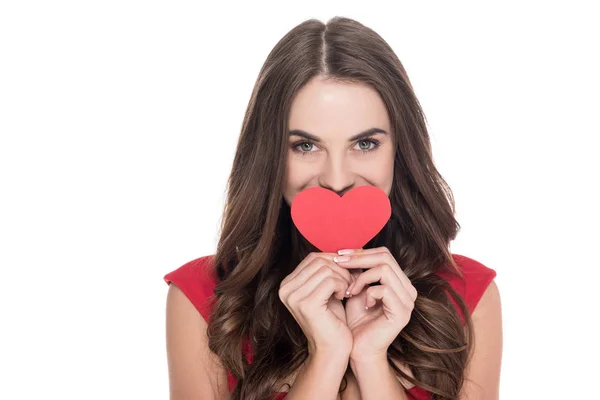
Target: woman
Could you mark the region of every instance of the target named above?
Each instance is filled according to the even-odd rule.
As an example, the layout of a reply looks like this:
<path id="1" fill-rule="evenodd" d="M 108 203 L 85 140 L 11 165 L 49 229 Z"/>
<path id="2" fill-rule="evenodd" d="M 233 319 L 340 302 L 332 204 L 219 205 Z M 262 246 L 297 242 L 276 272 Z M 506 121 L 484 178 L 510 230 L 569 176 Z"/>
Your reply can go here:
<path id="1" fill-rule="evenodd" d="M 336 17 L 326 23 L 310 19 L 291 30 L 273 49 L 261 70 L 246 113 L 228 184 L 228 192 L 216 254 L 192 260 L 163 277 L 170 286 L 167 298 L 167 348 L 172 399 L 270 399 L 362 399 L 497 399 L 502 345 L 500 300 L 493 270 L 468 257 L 450 253 L 449 245 L 461 227 L 454 217 L 454 202 L 450 189 L 434 166 L 425 118 L 403 66 L 387 43 L 372 30 L 351 19 Z M 316 185 L 342 194 L 363 184 L 377 186 L 389 195 L 393 213 L 383 230 L 362 249 L 349 249 L 344 255 L 320 252 L 301 236 L 290 219 L 290 205 L 298 192 Z"/>

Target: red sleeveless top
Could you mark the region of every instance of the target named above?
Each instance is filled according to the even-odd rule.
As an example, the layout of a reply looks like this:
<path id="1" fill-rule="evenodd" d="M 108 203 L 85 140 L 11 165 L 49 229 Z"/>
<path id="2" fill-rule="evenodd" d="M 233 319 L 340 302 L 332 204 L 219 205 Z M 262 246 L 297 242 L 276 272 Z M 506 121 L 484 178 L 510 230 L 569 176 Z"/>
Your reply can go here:
<path id="1" fill-rule="evenodd" d="M 206 321 L 209 319 L 216 297 L 213 292 L 218 280 L 217 272 L 211 262 L 213 256 L 205 256 L 190 261 L 178 268 L 167 274 L 163 278 L 167 284 L 174 283 L 189 299 Z M 455 275 L 445 271 L 439 271 L 438 275 L 446 279 L 455 290 L 463 296 L 470 313 L 472 313 L 486 289 L 495 277 L 496 272 L 477 261 L 468 257 L 456 254 L 451 254 L 464 276 L 464 281 Z M 418 400 L 430 400 L 429 392 L 417 386 L 405 391 L 409 399 Z M 248 337 L 245 338 L 243 346 L 244 355 L 247 354 L 249 362 L 252 363 L 252 351 Z M 230 394 L 233 390 L 236 381 L 231 372 L 227 370 Z M 282 399 L 288 394 L 280 391 L 276 400 Z M 459 314 L 464 322 L 464 317 L 451 297 L 452 302 L 457 308 Z"/>

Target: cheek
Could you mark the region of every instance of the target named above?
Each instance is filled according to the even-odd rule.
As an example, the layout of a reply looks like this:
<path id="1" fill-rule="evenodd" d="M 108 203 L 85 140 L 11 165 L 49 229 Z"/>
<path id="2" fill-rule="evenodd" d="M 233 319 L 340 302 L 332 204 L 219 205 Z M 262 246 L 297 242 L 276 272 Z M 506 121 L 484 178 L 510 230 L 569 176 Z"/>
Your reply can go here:
<path id="1" fill-rule="evenodd" d="M 377 158 L 367 165 L 362 166 L 364 172 L 363 176 L 375 185 L 385 190 L 389 194 L 393 180 L 394 159 L 392 155 L 388 155 L 384 157 Z"/>
<path id="2" fill-rule="evenodd" d="M 368 175 L 373 181 L 378 183 L 383 184 L 391 180 L 393 173 L 393 163 L 392 165 L 386 162 L 384 163 L 378 163 L 370 167 L 368 171 Z"/>
<path id="3" fill-rule="evenodd" d="M 288 158 L 287 164 L 285 189 L 286 196 L 292 196 L 308 183 L 314 175 L 313 168 L 306 163 L 302 163 L 301 160 L 297 160 L 293 155 Z"/>

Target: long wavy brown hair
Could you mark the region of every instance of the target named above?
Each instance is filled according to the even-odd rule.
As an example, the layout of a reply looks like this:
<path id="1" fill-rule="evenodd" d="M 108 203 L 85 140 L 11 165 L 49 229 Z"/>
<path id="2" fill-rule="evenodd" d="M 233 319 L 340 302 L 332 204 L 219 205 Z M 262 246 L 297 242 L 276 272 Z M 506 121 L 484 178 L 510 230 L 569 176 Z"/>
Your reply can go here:
<path id="1" fill-rule="evenodd" d="M 279 284 L 311 251 L 319 251 L 300 235 L 291 220 L 289 207 L 283 197 L 288 149 L 288 122 L 291 104 L 295 94 L 310 80 L 319 75 L 340 82 L 365 83 L 377 90 L 387 108 L 396 146 L 394 176 L 391 192 L 392 215 L 385 228 L 363 248 L 387 246 L 419 293 L 411 319 L 389 348 L 388 359 L 398 376 L 431 392 L 433 399 L 456 399 L 465 379 L 464 373 L 471 351 L 473 328 L 466 304 L 458 293 L 436 273 L 442 269 L 461 276 L 448 247 L 460 228 L 454 216 L 454 199 L 449 187 L 434 165 L 425 117 L 403 66 L 389 45 L 373 30 L 352 19 L 335 16 L 326 23 L 313 19 L 300 23 L 282 38 L 270 52 L 260 72 L 247 107 L 227 187 L 227 193 L 214 262 L 219 278 L 215 291 L 217 299 L 208 323 L 209 347 L 238 380 L 230 398 L 249 400 L 270 399 L 279 389 L 277 385 L 299 368 L 308 356 L 307 340 L 298 324 L 278 297 Z M 241 350 L 244 338 L 250 338 L 254 361 L 250 363 Z M 414 375 L 413 379 L 395 366 L 392 359 L 409 366 Z M 453 297 L 465 318 L 464 325 L 449 296 Z M 344 390 L 347 382 L 344 377 L 339 391 Z"/>

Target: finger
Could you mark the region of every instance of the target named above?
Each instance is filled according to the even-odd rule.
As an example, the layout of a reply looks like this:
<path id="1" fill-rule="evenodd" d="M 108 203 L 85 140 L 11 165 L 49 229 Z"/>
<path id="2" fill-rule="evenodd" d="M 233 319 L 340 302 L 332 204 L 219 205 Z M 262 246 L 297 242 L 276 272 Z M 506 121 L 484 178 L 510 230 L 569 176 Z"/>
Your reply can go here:
<path id="1" fill-rule="evenodd" d="M 353 285 L 356 281 L 356 280 L 360 275 L 362 271 L 356 270 L 351 270 L 349 271 L 351 275 L 354 279 Z"/>
<path id="2" fill-rule="evenodd" d="M 365 302 L 365 308 L 373 307 L 376 304 L 376 300 L 382 300 L 384 312 L 387 319 L 396 320 L 406 316 L 405 310 L 411 311 L 415 307 L 408 306 L 402 302 L 402 301 L 395 291 L 387 285 L 382 285 L 380 286 L 376 286 L 370 287 L 367 291 Z"/>
<path id="3" fill-rule="evenodd" d="M 362 254 L 370 249 L 356 248 L 358 249 L 344 249 L 338 250 L 338 255 Z M 359 269 L 351 269 L 349 270 L 353 278 L 357 278 L 360 274 L 362 271 L 362 269 L 358 270 Z M 334 263 L 337 258 L 338 257 L 334 258 Z"/>
<path id="4" fill-rule="evenodd" d="M 338 256 L 333 259 L 337 264 L 344 268 L 353 269 L 363 268 L 366 269 L 373 268 L 384 263 L 390 265 L 408 292 L 414 300 L 417 296 L 417 292 L 408 278 L 387 248 L 382 247 L 368 250 L 378 250 L 375 252 L 368 252 L 364 250 L 354 255 Z"/>
<path id="5" fill-rule="evenodd" d="M 385 262 L 388 262 L 388 258 L 386 257 L 386 253 L 382 252 L 376 253 L 364 253 L 360 252 L 355 254 L 339 256 L 335 256 L 332 260 L 339 265 L 344 268 L 352 269 L 365 268 L 372 268 Z"/>
<path id="6" fill-rule="evenodd" d="M 291 291 L 303 284 L 321 267 L 325 265 L 338 273 L 342 279 L 346 280 L 349 284 L 353 284 L 354 280 L 349 271 L 339 266 L 332 260 L 333 254 L 329 253 L 329 255 L 321 256 L 322 253 L 315 253 L 319 255 L 313 257 L 311 261 L 307 264 L 303 266 L 298 266 L 295 271 L 295 274 L 291 275 L 294 278 L 287 278 L 279 285 L 282 287 L 286 285 L 289 286 L 286 290 Z"/>
<path id="7" fill-rule="evenodd" d="M 395 265 L 397 263 L 391 253 L 383 251 L 375 252 L 368 252 L 362 251 L 354 254 L 339 256 L 334 256 L 333 261 L 345 268 L 355 269 L 360 268 L 372 268 L 383 263 L 389 263 L 392 259 Z"/>
<path id="8" fill-rule="evenodd" d="M 318 284 L 315 289 L 306 296 L 305 299 L 312 299 L 312 301 L 319 305 L 324 305 L 328 303 L 330 298 L 335 294 L 337 299 L 341 301 L 344 297 L 344 294 L 347 288 L 346 282 L 336 278 L 332 279 L 327 278 Z"/>
<path id="9" fill-rule="evenodd" d="M 343 255 L 356 254 L 361 253 L 365 251 L 363 248 L 359 248 L 355 249 L 342 249 L 338 250 L 337 254 L 339 255 Z"/>
<path id="10" fill-rule="evenodd" d="M 381 282 L 382 285 L 388 285 L 398 292 L 406 292 L 404 286 L 396 274 L 392 270 L 390 266 L 385 263 L 374 268 L 372 268 L 364 272 L 359 275 L 356 282 L 349 289 L 351 296 L 361 292 L 365 286 L 371 283 Z"/>
<path id="11" fill-rule="evenodd" d="M 349 284 L 343 279 L 341 279 L 337 273 L 326 266 L 322 266 L 319 270 L 312 275 L 305 283 L 299 286 L 288 295 L 287 299 L 288 303 L 293 304 L 305 299 L 316 289 L 318 285 L 327 280 L 333 280 L 338 281 L 342 284 L 337 287 L 336 298 L 343 299 Z M 328 299 L 333 295 L 333 291 L 328 294 L 327 299 Z"/>
<path id="12" fill-rule="evenodd" d="M 337 254 L 333 253 L 311 252 L 305 257 L 291 273 L 282 280 L 281 285 L 282 285 L 293 279 L 308 265 L 317 258 L 319 257 L 333 260 L 333 257 Z"/>
<path id="13" fill-rule="evenodd" d="M 355 281 L 349 271 L 341 267 L 334 262 L 330 259 L 325 258 L 317 257 L 297 274 L 296 278 L 292 281 L 294 285 L 303 284 L 311 276 L 323 266 L 327 266 L 339 275 L 341 279 L 343 279 L 347 281 L 349 285 Z"/>
<path id="14" fill-rule="evenodd" d="M 371 254 L 380 252 L 389 251 L 385 246 L 381 246 L 381 247 L 366 249 L 362 248 L 350 249 L 344 249 L 338 250 L 337 254 L 340 255 L 362 254 Z"/>
<path id="15" fill-rule="evenodd" d="M 352 297 L 352 293 L 351 290 L 354 286 L 355 285 L 357 280 L 361 273 L 361 271 L 355 270 L 351 270 L 350 272 L 353 279 L 353 280 L 352 284 L 350 284 L 347 290 L 347 293 L 348 297 Z"/>
<path id="16" fill-rule="evenodd" d="M 357 282 L 349 288 L 350 295 L 354 295 L 361 292 L 365 286 L 370 283 L 381 282 L 382 285 L 388 285 L 393 288 L 401 299 L 408 305 L 415 302 L 416 296 L 409 290 L 405 286 L 402 281 L 393 270 L 393 268 L 388 264 L 383 264 L 377 267 L 372 268 L 363 273 L 357 278 Z M 411 286 L 416 294 L 416 290 Z"/>

